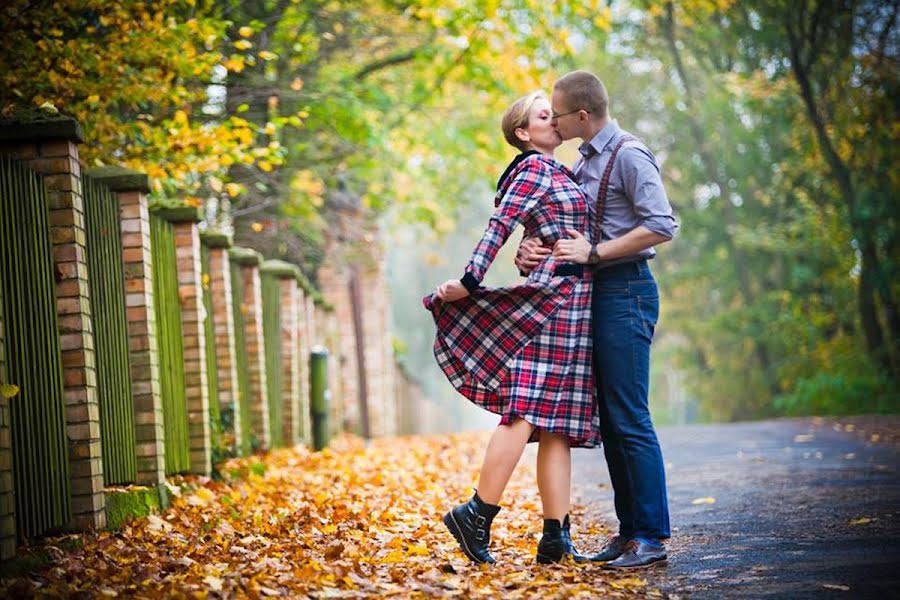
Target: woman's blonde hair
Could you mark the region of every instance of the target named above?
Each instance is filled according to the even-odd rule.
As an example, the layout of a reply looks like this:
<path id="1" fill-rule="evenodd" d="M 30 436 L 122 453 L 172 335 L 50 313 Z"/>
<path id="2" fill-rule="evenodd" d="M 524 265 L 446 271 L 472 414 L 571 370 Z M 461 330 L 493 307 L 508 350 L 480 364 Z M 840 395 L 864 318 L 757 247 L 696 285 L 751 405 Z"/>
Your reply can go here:
<path id="1" fill-rule="evenodd" d="M 547 99 L 546 94 L 542 91 L 535 91 L 516 100 L 505 112 L 502 117 L 501 126 L 505 139 L 509 144 L 518 149 L 523 151 L 527 149 L 527 142 L 519 139 L 515 134 L 516 129 L 521 128 L 527 128 L 529 124 L 529 118 L 531 110 L 535 102 L 540 99 Z"/>

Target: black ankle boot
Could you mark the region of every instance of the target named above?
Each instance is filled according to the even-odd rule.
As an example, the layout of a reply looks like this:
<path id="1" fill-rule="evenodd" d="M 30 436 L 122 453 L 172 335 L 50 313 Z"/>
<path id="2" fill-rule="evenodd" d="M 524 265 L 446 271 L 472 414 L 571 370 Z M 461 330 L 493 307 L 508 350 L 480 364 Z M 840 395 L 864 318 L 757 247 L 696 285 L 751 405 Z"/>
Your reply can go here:
<path id="1" fill-rule="evenodd" d="M 495 559 L 491 555 L 488 550 L 490 539 L 490 528 L 493 519 L 500 510 L 499 506 L 487 504 L 480 498 L 476 492 L 471 500 L 454 508 L 443 517 L 444 523 L 456 539 L 464 553 L 473 561 L 477 563 L 495 563 Z"/>
<path id="2" fill-rule="evenodd" d="M 574 548 L 570 534 L 570 525 L 569 516 L 566 515 L 562 524 L 557 519 L 544 519 L 543 535 L 539 543 L 537 553 L 537 562 L 543 564 L 560 562 L 566 555 L 570 555 L 577 562 L 587 562 L 590 558 L 581 554 Z"/>

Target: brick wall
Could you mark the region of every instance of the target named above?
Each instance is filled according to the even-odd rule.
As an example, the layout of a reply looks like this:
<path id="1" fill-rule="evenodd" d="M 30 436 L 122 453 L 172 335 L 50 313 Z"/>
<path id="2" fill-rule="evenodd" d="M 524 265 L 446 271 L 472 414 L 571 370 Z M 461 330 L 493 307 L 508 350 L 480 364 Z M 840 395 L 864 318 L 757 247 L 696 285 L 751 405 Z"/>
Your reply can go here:
<path id="1" fill-rule="evenodd" d="M 325 261 L 318 274 L 322 293 L 326 301 L 334 307 L 335 318 L 338 322 L 337 357 L 341 378 L 343 416 L 349 430 L 361 430 L 360 386 L 357 367 L 357 341 L 354 329 L 354 315 L 352 295 L 350 290 L 351 272 L 355 270 L 359 284 L 365 379 L 370 434 L 374 437 L 396 435 L 398 418 L 394 374 L 394 364 L 390 318 L 390 293 L 387 281 L 384 253 L 375 231 L 371 231 L 361 238 L 353 253 L 346 249 L 342 252 L 336 239 L 330 239 Z M 319 339 L 325 339 L 322 331 Z"/>
<path id="2" fill-rule="evenodd" d="M 212 314 L 207 317 L 212 319 L 216 357 L 217 373 L 209 376 L 217 376 L 220 412 L 233 426 L 223 433 L 230 447 L 239 448 L 242 442 L 238 393 L 237 371 L 235 364 L 235 336 L 229 254 L 227 250 L 231 245 L 230 237 L 220 234 L 204 236 L 204 242 L 209 248 L 209 288 L 211 296 Z"/>
<path id="3" fill-rule="evenodd" d="M 266 399 L 266 376 L 262 318 L 262 304 L 259 266 L 262 259 L 257 252 L 243 248 L 231 248 L 231 258 L 240 264 L 241 282 L 243 289 L 244 304 L 240 308 L 244 317 L 246 348 L 237 350 L 246 352 L 249 366 L 249 382 L 250 430 L 255 437 L 259 446 L 266 449 L 270 447 L 270 440 L 268 424 L 268 405 Z"/>
<path id="4" fill-rule="evenodd" d="M 173 225 L 175 242 L 184 347 L 184 370 L 190 449 L 191 472 L 208 475 L 211 471 L 211 443 L 208 376 L 206 360 L 206 336 L 203 322 L 205 315 L 202 292 L 202 269 L 199 227 L 200 216 L 196 209 L 191 209 L 193 216 L 177 220 Z"/>
<path id="5" fill-rule="evenodd" d="M 91 177 L 117 193 L 119 206 L 124 268 L 130 371 L 135 420 L 137 467 L 137 483 L 150 486 L 160 485 L 165 478 L 164 435 L 153 289 L 153 266 L 151 248 L 149 207 L 148 201 L 149 181 L 145 174 L 116 167 L 105 167 L 90 170 Z"/>
<path id="6" fill-rule="evenodd" d="M 91 317 L 91 303 L 87 275 L 85 222 L 81 172 L 77 144 L 84 140 L 81 129 L 75 120 L 61 117 L 57 120 L 20 126 L 21 141 L 16 141 L 17 134 L 11 130 L 5 132 L 0 154 L 13 155 L 42 177 L 48 200 L 51 244 L 56 274 L 57 311 L 60 334 L 70 467 L 72 519 L 68 526 L 78 529 L 101 528 L 106 524 L 103 482 L 94 338 Z"/>

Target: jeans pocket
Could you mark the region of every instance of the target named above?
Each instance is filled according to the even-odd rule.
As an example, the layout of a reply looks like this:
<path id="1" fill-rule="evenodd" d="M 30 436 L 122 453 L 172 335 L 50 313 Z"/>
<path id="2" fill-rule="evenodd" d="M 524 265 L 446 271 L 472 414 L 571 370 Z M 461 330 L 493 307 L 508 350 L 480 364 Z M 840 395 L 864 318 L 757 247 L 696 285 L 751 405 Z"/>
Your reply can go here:
<path id="1" fill-rule="evenodd" d="M 641 326 L 642 333 L 647 337 L 648 341 L 652 341 L 658 319 L 659 309 L 659 301 L 658 296 L 654 295 L 645 295 L 647 296 L 635 295 L 637 317 Z"/>

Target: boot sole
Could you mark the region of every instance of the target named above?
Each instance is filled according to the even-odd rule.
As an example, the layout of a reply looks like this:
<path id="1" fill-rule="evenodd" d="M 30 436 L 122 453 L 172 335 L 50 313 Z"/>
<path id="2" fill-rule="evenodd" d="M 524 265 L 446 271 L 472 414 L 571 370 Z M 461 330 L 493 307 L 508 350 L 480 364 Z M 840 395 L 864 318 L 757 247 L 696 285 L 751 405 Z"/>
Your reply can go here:
<path id="1" fill-rule="evenodd" d="M 477 564 L 485 564 L 486 562 L 475 557 L 469 549 L 462 534 L 461 529 L 457 523 L 451 511 L 445 514 L 442 519 L 445 525 L 456 540 L 467 557 Z"/>
<path id="2" fill-rule="evenodd" d="M 644 569 L 664 565 L 668 562 L 666 557 L 644 564 L 627 566 L 621 565 L 610 565 L 608 562 L 600 564 L 607 569 L 618 570 L 629 570 Z"/>
<path id="3" fill-rule="evenodd" d="M 558 558 L 554 558 L 546 555 L 538 554 L 537 553 L 536 558 L 537 563 L 542 564 L 548 564 L 559 563 L 563 561 L 566 556 L 573 556 L 570 554 L 565 554 Z M 589 560 L 578 560 L 573 558 L 574 562 L 581 564 L 585 564 L 591 561 Z"/>

